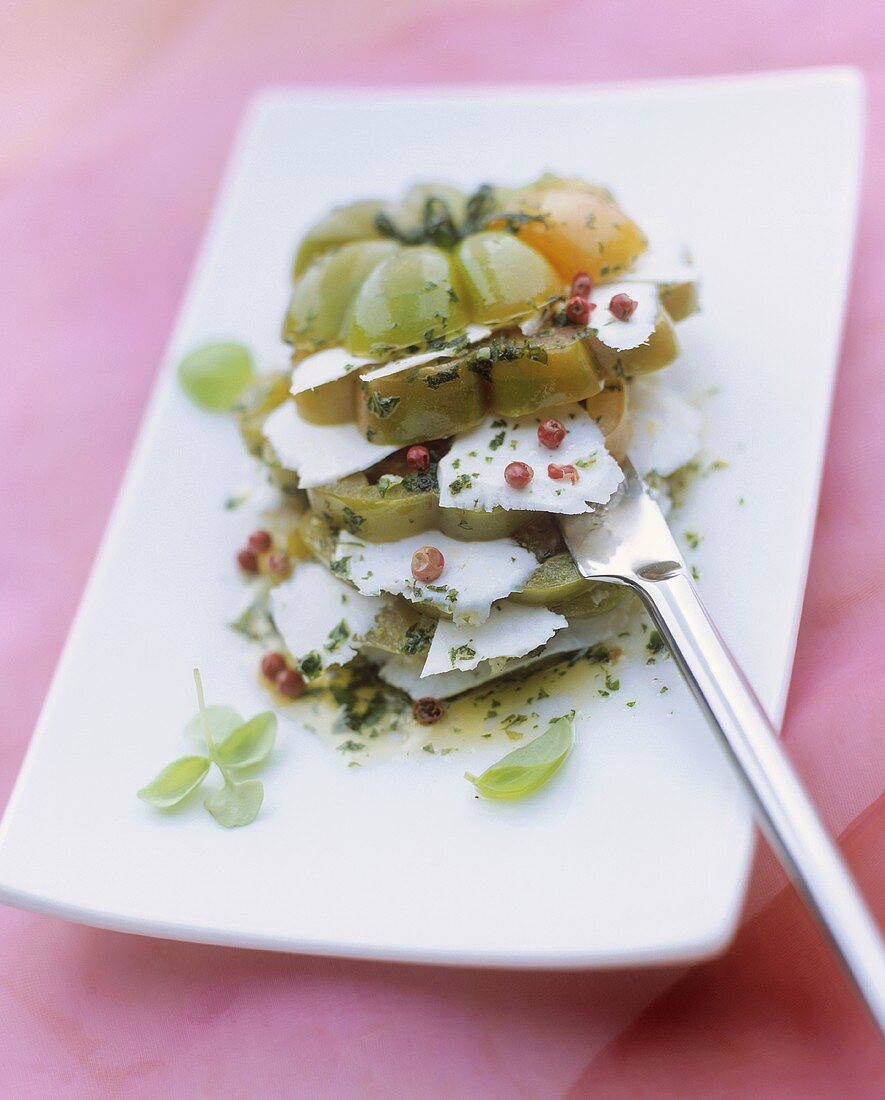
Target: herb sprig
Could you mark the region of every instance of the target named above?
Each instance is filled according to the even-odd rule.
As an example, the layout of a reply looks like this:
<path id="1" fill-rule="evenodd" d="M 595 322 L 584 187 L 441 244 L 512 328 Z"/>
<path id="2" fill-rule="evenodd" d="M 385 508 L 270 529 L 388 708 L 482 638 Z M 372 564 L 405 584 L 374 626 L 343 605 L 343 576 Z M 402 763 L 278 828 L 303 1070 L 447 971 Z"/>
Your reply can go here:
<path id="1" fill-rule="evenodd" d="M 574 744 L 574 711 L 567 715 L 554 719 L 545 733 L 506 755 L 477 777 L 466 771 L 465 776 L 474 786 L 479 795 L 493 799 L 518 799 L 532 793 L 548 782 L 566 760 Z"/>
<path id="2" fill-rule="evenodd" d="M 185 727 L 185 734 L 196 734 L 202 738 L 207 753 L 181 757 L 162 769 L 154 779 L 136 793 L 142 801 L 161 810 L 179 805 L 201 785 L 214 764 L 222 775 L 223 786 L 207 795 L 202 804 L 220 825 L 229 828 L 250 824 L 257 817 L 264 798 L 263 784 L 259 780 L 234 778 L 244 770 L 253 768 L 265 762 L 274 745 L 277 723 L 274 712 L 263 712 L 244 722 L 239 714 L 230 707 L 206 707 L 199 669 L 193 669 L 199 712 Z"/>

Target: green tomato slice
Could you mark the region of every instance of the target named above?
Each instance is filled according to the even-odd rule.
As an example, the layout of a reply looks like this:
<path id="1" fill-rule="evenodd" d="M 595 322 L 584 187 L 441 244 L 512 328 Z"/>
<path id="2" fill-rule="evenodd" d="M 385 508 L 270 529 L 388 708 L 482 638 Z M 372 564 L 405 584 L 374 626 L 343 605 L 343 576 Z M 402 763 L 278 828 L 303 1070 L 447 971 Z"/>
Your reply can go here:
<path id="1" fill-rule="evenodd" d="M 617 351 L 606 346 L 591 334 L 588 340 L 597 361 L 604 372 L 626 377 L 630 377 L 659 370 L 673 362 L 679 354 L 679 346 L 673 322 L 667 310 L 662 305 L 656 318 L 655 328 L 647 342 L 633 349 Z"/>
<path id="2" fill-rule="evenodd" d="M 361 382 L 356 412 L 357 422 L 367 438 L 379 443 L 402 446 L 456 434 L 477 425 L 487 414 L 522 415 L 543 407 L 582 400 L 599 392 L 602 386 L 594 358 L 585 342 L 586 329 L 569 326 L 549 329 L 532 338 L 503 333 L 452 358 Z"/>
<path id="3" fill-rule="evenodd" d="M 467 237 L 456 248 L 456 257 L 466 294 L 471 318 L 475 323 L 497 326 L 536 312 L 562 293 L 562 281 L 548 262 L 537 252 L 508 232 L 480 232 Z"/>
<path id="4" fill-rule="evenodd" d="M 417 610 L 414 605 L 403 599 L 398 598 L 389 600 L 379 613 L 372 627 L 365 636 L 365 642 L 375 648 L 393 654 L 424 658 L 432 640 L 436 621 Z"/>
<path id="5" fill-rule="evenodd" d="M 397 243 L 384 240 L 366 240 L 346 244 L 321 256 L 295 280 L 282 331 L 283 339 L 292 344 L 300 351 L 308 352 L 339 343 L 343 337 L 352 300 L 371 273 L 386 259 L 399 251 Z"/>
<path id="6" fill-rule="evenodd" d="M 368 276 L 353 301 L 344 342 L 349 350 L 356 355 L 383 356 L 397 350 L 417 346 L 461 332 L 467 324 L 461 288 L 449 255 L 440 249 L 430 246 L 394 247 L 393 253 L 377 265 Z"/>
<path id="7" fill-rule="evenodd" d="M 497 413 L 513 417 L 527 415 L 545 407 L 584 400 L 597 394 L 602 387 L 599 370 L 587 343 L 582 337 L 583 331 L 569 327 L 550 330 L 539 335 L 536 346 L 542 349 L 545 357 L 542 364 L 530 357 L 532 341 L 527 341 L 530 356 L 496 362 L 490 369 L 490 409 Z"/>
<path id="8" fill-rule="evenodd" d="M 293 274 L 297 277 L 318 257 L 331 250 L 353 242 L 380 237 L 374 225 L 376 217 L 390 208 L 390 204 L 381 200 L 363 200 L 335 208 L 311 228 L 302 240 L 294 262 Z"/>
<path id="9" fill-rule="evenodd" d="M 233 410 L 244 443 L 249 453 L 259 458 L 263 456 L 265 440 L 263 429 L 264 420 L 271 411 L 287 400 L 289 394 L 290 378 L 288 374 L 274 374 L 261 375 L 250 385 L 241 391 Z"/>
<path id="10" fill-rule="evenodd" d="M 458 509 L 441 509 L 433 474 L 419 474 L 409 471 L 404 477 L 384 475 L 372 485 L 362 472 L 340 480 L 332 485 L 308 490 L 308 498 L 314 513 L 323 516 L 330 525 L 351 532 L 370 542 L 394 541 L 425 530 L 436 529 L 464 541 L 478 541 L 507 537 L 526 521 L 523 514 L 500 509 L 489 513 Z"/>

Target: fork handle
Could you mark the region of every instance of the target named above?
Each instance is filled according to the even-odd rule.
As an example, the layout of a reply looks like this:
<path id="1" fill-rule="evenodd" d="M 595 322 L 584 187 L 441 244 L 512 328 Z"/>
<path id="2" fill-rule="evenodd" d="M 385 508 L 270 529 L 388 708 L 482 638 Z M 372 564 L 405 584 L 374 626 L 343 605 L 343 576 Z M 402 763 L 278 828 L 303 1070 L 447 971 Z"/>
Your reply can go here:
<path id="1" fill-rule="evenodd" d="M 669 575 L 666 568 L 658 570 L 659 579 L 639 577 L 630 585 L 636 588 L 699 704 L 740 773 L 756 805 L 759 824 L 833 944 L 881 1031 L 885 1034 L 885 951 L 880 934 L 840 855 L 782 749 L 774 729 L 707 612 L 691 579 L 674 561 Z"/>

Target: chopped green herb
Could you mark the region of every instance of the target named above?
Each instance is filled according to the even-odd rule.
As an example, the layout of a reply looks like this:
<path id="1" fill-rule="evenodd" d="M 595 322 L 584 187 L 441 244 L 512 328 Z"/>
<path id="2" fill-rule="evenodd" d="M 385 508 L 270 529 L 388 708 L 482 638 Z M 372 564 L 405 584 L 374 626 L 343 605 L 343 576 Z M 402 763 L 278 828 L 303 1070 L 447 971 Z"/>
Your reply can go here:
<path id="1" fill-rule="evenodd" d="M 328 640 L 324 647 L 328 652 L 333 653 L 347 640 L 350 634 L 346 621 L 343 619 L 328 633 Z"/>
<path id="2" fill-rule="evenodd" d="M 465 643 L 457 647 L 453 647 L 449 649 L 450 664 L 454 666 L 459 661 L 463 661 L 472 660 L 476 655 L 476 651 L 469 643 Z"/>
<path id="3" fill-rule="evenodd" d="M 357 535 L 366 518 L 352 510 L 349 506 L 345 506 L 343 510 L 344 524 L 347 531 L 351 534 Z"/>
<path id="4" fill-rule="evenodd" d="M 366 398 L 366 407 L 370 413 L 380 419 L 384 419 L 391 415 L 391 414 L 400 402 L 400 398 L 393 395 L 386 397 L 381 396 L 377 391 L 371 391 Z"/>
<path id="5" fill-rule="evenodd" d="M 322 656 L 316 651 L 312 651 L 298 661 L 298 669 L 307 681 L 316 679 L 322 673 Z"/>
<path id="6" fill-rule="evenodd" d="M 402 652 L 407 655 L 415 655 L 421 652 L 429 646 L 435 629 L 422 627 L 420 624 L 412 624 L 407 629 L 405 633 L 405 640 L 402 648 Z"/>
<path id="7" fill-rule="evenodd" d="M 461 474 L 450 483 L 449 490 L 452 496 L 456 496 L 465 489 L 472 487 L 472 477 L 468 474 Z"/>
<path id="8" fill-rule="evenodd" d="M 446 370 L 441 370 L 427 376 L 424 380 L 427 386 L 432 389 L 436 389 L 443 385 L 458 379 L 460 375 L 459 372 L 459 367 L 456 365 Z"/>

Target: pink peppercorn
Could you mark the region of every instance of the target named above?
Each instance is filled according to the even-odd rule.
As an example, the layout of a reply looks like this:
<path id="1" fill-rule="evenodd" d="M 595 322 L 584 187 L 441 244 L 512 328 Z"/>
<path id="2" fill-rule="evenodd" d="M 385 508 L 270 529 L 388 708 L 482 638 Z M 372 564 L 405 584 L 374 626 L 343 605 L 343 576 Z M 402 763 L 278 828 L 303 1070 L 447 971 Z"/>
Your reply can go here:
<path id="1" fill-rule="evenodd" d="M 577 272 L 574 277 L 571 284 L 571 295 L 587 299 L 592 291 L 592 281 L 589 275 L 585 272 Z"/>
<path id="2" fill-rule="evenodd" d="M 261 659 L 260 666 L 263 676 L 269 680 L 275 681 L 278 675 L 287 668 L 287 663 L 284 655 L 278 652 L 268 652 Z"/>
<path id="3" fill-rule="evenodd" d="M 576 484 L 579 479 L 579 474 L 575 466 L 570 464 L 561 465 L 559 464 L 548 464 L 548 475 L 551 480 L 568 480 L 572 485 Z"/>
<path id="4" fill-rule="evenodd" d="M 520 461 L 515 461 L 510 463 L 505 467 L 504 474 L 504 479 L 509 486 L 518 489 L 524 489 L 532 481 L 534 474 L 532 467 L 525 463 Z"/>
<path id="5" fill-rule="evenodd" d="M 609 310 L 618 320 L 625 321 L 630 320 L 638 306 L 638 302 L 625 293 L 619 293 L 613 296 L 609 304 Z"/>
<path id="6" fill-rule="evenodd" d="M 541 423 L 537 430 L 538 439 L 541 444 L 548 449 L 554 450 L 559 448 L 566 436 L 567 430 L 561 422 L 555 419 L 548 419 Z"/>
<path id="7" fill-rule="evenodd" d="M 259 567 L 257 555 L 252 549 L 244 548 L 238 552 L 236 559 L 239 567 L 243 572 L 250 573 L 257 573 Z"/>
<path id="8" fill-rule="evenodd" d="M 248 538 L 248 547 L 256 553 L 263 553 L 269 551 L 272 545 L 272 538 L 269 532 L 263 529 L 259 529 L 252 532 Z"/>
<path id="9" fill-rule="evenodd" d="M 293 699 L 301 695 L 305 686 L 303 677 L 294 669 L 286 668 L 278 673 L 275 679 L 275 685 L 280 694 Z"/>
<path id="10" fill-rule="evenodd" d="M 413 715 L 420 725 L 432 725 L 438 722 L 445 714 L 445 707 L 439 700 L 432 697 L 423 697 L 414 701 L 412 707 Z"/>
<path id="11" fill-rule="evenodd" d="M 414 445 L 409 448 L 406 455 L 406 462 L 409 467 L 419 472 L 425 472 L 429 467 L 431 458 L 429 449 L 423 445 Z"/>
<path id="12" fill-rule="evenodd" d="M 588 325 L 590 316 L 596 305 L 583 298 L 576 295 L 569 298 L 566 304 L 566 316 L 569 322 L 578 325 Z"/>
<path id="13" fill-rule="evenodd" d="M 411 563 L 411 572 L 414 579 L 424 582 L 432 582 L 438 579 L 442 573 L 445 566 L 445 557 L 438 548 L 431 546 L 424 546 L 414 552 Z"/>

